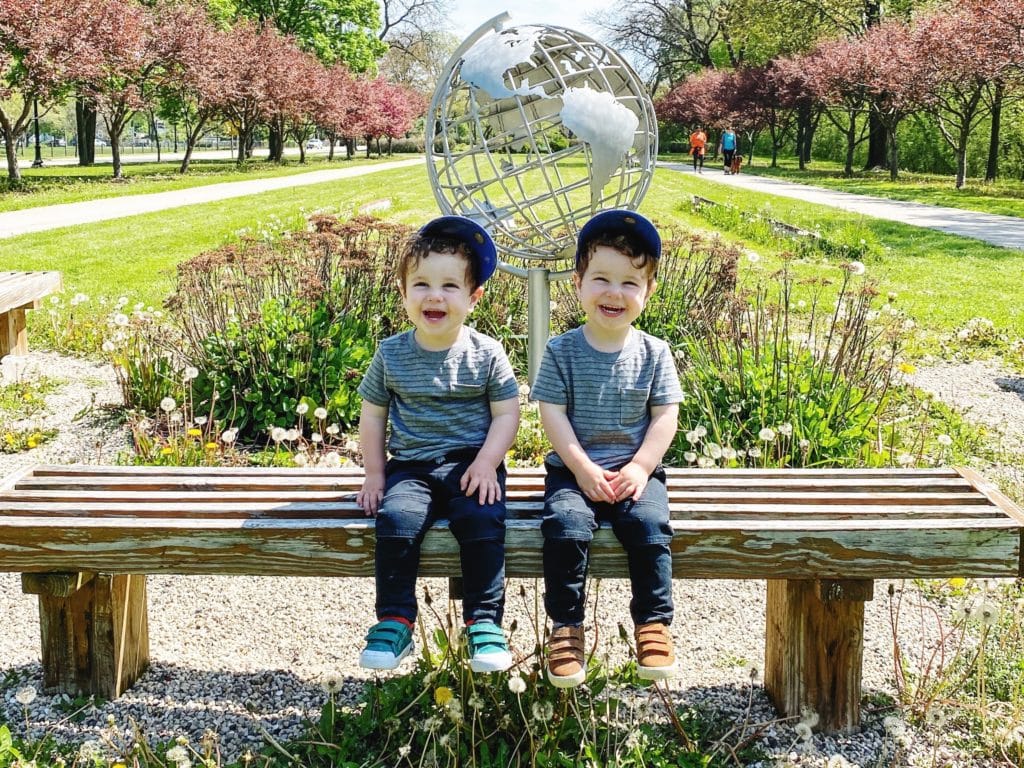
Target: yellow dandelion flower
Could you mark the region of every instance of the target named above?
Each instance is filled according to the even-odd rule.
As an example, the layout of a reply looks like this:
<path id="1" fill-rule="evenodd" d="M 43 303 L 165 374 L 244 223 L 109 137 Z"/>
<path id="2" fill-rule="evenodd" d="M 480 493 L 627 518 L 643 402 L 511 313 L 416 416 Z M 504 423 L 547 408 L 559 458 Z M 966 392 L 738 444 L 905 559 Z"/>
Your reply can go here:
<path id="1" fill-rule="evenodd" d="M 208 451 L 215 451 L 218 449 L 218 445 L 213 442 L 207 442 L 205 445 L 205 449 Z"/>
<path id="2" fill-rule="evenodd" d="M 33 398 L 33 397 L 32 393 L 28 392 L 26 392 L 23 396 L 23 400 L 27 402 L 30 402 Z"/>
<path id="3" fill-rule="evenodd" d="M 190 436 L 195 437 L 201 436 L 202 433 L 200 429 L 194 427 L 187 430 L 187 434 Z"/>
<path id="4" fill-rule="evenodd" d="M 34 440 L 30 438 L 27 442 L 27 447 L 30 449 L 37 447 L 38 443 Z"/>
<path id="5" fill-rule="evenodd" d="M 916 366 L 910 363 L 905 362 L 901 362 L 898 367 L 900 372 L 906 374 L 912 374 L 916 372 Z"/>
<path id="6" fill-rule="evenodd" d="M 173 453 L 173 449 L 169 446 L 166 446 L 161 449 L 161 454 L 164 455 L 169 455 Z"/>
<path id="7" fill-rule="evenodd" d="M 948 580 L 949 586 L 955 588 L 963 588 L 967 583 L 965 578 L 960 577 L 956 577 Z"/>
<path id="8" fill-rule="evenodd" d="M 442 706 L 446 706 L 454 697 L 452 690 L 446 686 L 441 686 L 436 688 L 434 694 L 434 699 L 437 705 Z"/>

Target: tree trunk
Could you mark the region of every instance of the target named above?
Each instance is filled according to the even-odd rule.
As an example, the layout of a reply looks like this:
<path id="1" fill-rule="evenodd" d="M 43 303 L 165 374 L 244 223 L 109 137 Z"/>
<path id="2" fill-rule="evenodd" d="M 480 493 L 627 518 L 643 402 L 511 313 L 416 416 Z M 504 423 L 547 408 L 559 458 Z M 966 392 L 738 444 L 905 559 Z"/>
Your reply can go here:
<path id="1" fill-rule="evenodd" d="M 95 147 L 97 112 L 93 103 L 79 96 L 76 100 L 76 141 L 80 166 L 91 166 L 95 161 Z"/>
<path id="2" fill-rule="evenodd" d="M 110 130 L 110 143 L 112 155 L 113 175 L 114 179 L 122 179 L 123 177 L 120 148 L 121 132 Z"/>
<path id="3" fill-rule="evenodd" d="M 6 120 L 4 121 L 3 130 L 8 173 L 8 177 L 11 182 L 19 182 L 21 178 L 20 170 L 18 164 L 17 150 L 15 138 Z"/>
<path id="4" fill-rule="evenodd" d="M 884 124 L 873 108 L 869 112 L 869 128 L 867 170 L 884 167 L 888 165 L 890 154 L 887 150 L 887 132 Z"/>
<path id="5" fill-rule="evenodd" d="M 336 139 L 333 135 L 329 135 L 329 152 L 327 158 L 328 162 L 333 161 L 334 157 Z"/>
<path id="6" fill-rule="evenodd" d="M 886 139 L 889 146 L 889 160 L 890 180 L 894 181 L 898 180 L 899 164 L 899 152 L 896 140 L 896 125 L 894 124 L 888 132 Z"/>
<path id="7" fill-rule="evenodd" d="M 345 138 L 346 155 L 346 159 L 351 161 L 354 157 L 355 151 L 355 138 Z"/>
<path id="8" fill-rule="evenodd" d="M 811 115 L 810 114 L 810 105 L 806 104 L 801 104 L 798 109 L 796 128 L 796 150 L 799 170 L 803 171 L 806 170 L 806 164 L 809 153 L 809 143 Z"/>
<path id="9" fill-rule="evenodd" d="M 846 156 L 844 168 L 844 176 L 849 177 L 853 176 L 853 165 L 856 142 L 856 112 L 850 109 L 849 116 L 849 121 L 846 133 Z"/>
<path id="10" fill-rule="evenodd" d="M 365 139 L 366 143 L 366 159 L 370 159 L 371 155 L 372 137 L 366 135 Z"/>
<path id="11" fill-rule="evenodd" d="M 1001 111 L 1004 94 L 1004 84 L 1001 79 L 997 79 L 994 84 L 991 112 L 991 129 L 985 180 L 988 184 L 994 182 L 998 174 L 998 157 L 1000 142 Z"/>

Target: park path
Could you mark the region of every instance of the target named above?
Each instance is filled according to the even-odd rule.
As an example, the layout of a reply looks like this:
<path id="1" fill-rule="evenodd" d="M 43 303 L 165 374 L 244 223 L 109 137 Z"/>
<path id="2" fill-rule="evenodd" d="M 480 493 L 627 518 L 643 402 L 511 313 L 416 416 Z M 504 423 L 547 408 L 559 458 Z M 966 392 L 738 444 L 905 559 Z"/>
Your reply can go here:
<path id="1" fill-rule="evenodd" d="M 716 164 L 704 168 L 702 179 L 711 182 L 833 207 L 848 211 L 979 240 L 1001 247 L 1024 250 L 1024 218 L 992 214 L 854 194 L 766 177 L 747 174 L 727 175 Z M 692 166 L 684 163 L 658 163 L 659 167 L 692 174 Z"/>
<path id="2" fill-rule="evenodd" d="M 221 183 L 186 189 L 147 194 L 140 194 L 40 207 L 0 213 L 0 239 L 35 232 L 107 220 L 255 194 L 275 190 L 336 181 L 424 163 L 423 156 L 414 158 L 371 165 L 316 171 L 285 177 Z"/>

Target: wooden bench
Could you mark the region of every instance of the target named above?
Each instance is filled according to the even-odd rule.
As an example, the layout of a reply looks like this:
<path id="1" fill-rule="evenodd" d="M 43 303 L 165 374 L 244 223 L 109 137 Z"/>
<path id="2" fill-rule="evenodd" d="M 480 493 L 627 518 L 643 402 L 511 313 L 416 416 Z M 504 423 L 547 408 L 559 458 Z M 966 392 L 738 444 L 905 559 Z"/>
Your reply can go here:
<path id="1" fill-rule="evenodd" d="M 26 310 L 38 308 L 41 298 L 61 289 L 61 276 L 59 272 L 46 271 L 44 272 L 0 272 L 0 359 L 9 354 L 22 355 L 27 354 Z"/>
<path id="2" fill-rule="evenodd" d="M 139 676 L 148 662 L 146 574 L 232 574 L 363 577 L 373 574 L 373 521 L 365 518 L 353 499 L 362 479 L 361 470 L 38 466 L 0 484 L 0 571 L 22 572 L 24 591 L 39 595 L 44 678 L 47 688 L 116 697 Z M 864 609 L 876 579 L 1022 576 L 1024 513 L 971 470 L 942 468 L 926 470 L 724 470 L 678 469 L 669 471 L 675 577 L 690 579 L 768 579 L 764 683 L 777 708 L 786 715 L 797 715 L 804 704 L 815 708 L 826 731 L 848 731 L 859 726 Z M 543 470 L 513 470 L 510 474 L 507 572 L 510 577 L 540 576 Z M 441 523 L 424 540 L 421 574 L 451 577 L 459 573 L 457 543 Z M 592 576 L 625 578 L 625 555 L 609 530 L 601 529 L 593 540 Z"/>

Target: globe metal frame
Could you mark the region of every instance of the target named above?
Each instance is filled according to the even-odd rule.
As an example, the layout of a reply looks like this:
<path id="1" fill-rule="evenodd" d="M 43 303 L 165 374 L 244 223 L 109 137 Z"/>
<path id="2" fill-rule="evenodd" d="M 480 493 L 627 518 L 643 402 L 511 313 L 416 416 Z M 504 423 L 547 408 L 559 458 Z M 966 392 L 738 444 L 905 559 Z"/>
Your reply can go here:
<path id="1" fill-rule="evenodd" d="M 486 34 L 500 33 L 511 16 L 504 11 L 472 32 L 451 56 L 434 91 L 426 121 L 426 159 L 431 188 L 441 212 L 473 218 L 493 235 L 499 251 L 499 269 L 528 280 L 529 379 L 532 384 L 550 330 L 550 282 L 569 277 L 578 231 L 597 212 L 611 208 L 637 209 L 650 185 L 657 156 L 658 136 L 654 107 L 640 79 L 620 54 L 583 34 L 555 25 L 522 25 L 539 37 L 528 60 L 507 70 L 510 82 L 527 83 L 531 92 L 541 88 L 549 97 L 520 93 L 492 95 L 465 82 L 461 75 L 466 55 Z M 594 153 L 587 141 L 571 141 L 566 148 L 552 151 L 543 132 L 562 127 L 560 94 L 580 86 L 615 95 L 615 100 L 638 117 L 632 144 L 603 188 L 596 191 L 592 186 Z M 585 175 L 567 179 L 558 163 L 577 156 L 584 158 Z M 460 131 L 469 133 L 475 141 L 469 150 L 457 145 Z M 527 147 L 527 163 L 514 164 L 522 156 L 513 149 Z M 537 173 L 542 177 L 541 191 L 535 191 Z"/>

